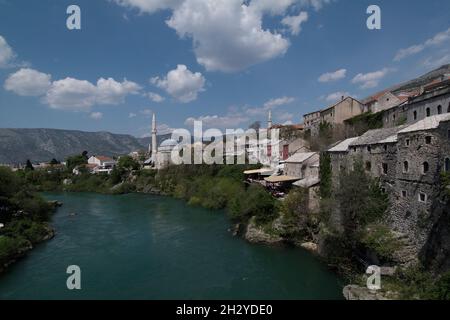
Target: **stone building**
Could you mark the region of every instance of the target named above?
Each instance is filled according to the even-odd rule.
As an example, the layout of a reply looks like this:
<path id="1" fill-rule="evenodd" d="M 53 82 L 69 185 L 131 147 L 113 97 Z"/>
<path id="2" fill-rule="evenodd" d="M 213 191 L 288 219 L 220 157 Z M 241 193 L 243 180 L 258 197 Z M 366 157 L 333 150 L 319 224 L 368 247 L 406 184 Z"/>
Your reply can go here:
<path id="1" fill-rule="evenodd" d="M 368 107 L 361 102 L 351 97 L 346 97 L 342 96 L 341 100 L 333 105 L 325 109 L 317 111 L 304 115 L 304 122 L 305 130 L 309 130 L 312 136 L 317 136 L 319 133 L 320 124 L 324 123 L 328 123 L 333 126 L 340 125 L 344 124 L 344 121 L 366 112 L 368 111 Z"/>
<path id="2" fill-rule="evenodd" d="M 421 94 L 409 97 L 406 101 L 399 104 L 391 108 L 387 109 L 383 112 L 383 127 L 392 127 L 402 123 L 411 124 L 431 116 L 450 112 L 450 79 L 434 82 L 422 88 Z"/>
<path id="3" fill-rule="evenodd" d="M 408 98 L 402 95 L 398 96 L 389 91 L 384 91 L 379 93 L 364 100 L 363 103 L 366 105 L 367 109 L 374 113 L 380 112 L 391 108 L 398 105 L 403 102 Z"/>
<path id="4" fill-rule="evenodd" d="M 321 121 L 320 111 L 314 111 L 303 116 L 304 122 L 304 126 L 305 130 L 309 130 L 310 131 L 312 136 L 317 136 L 319 133 L 319 128 Z"/>
<path id="5" fill-rule="evenodd" d="M 300 179 L 312 177 L 318 177 L 318 172 L 317 167 L 314 167 L 314 165 L 319 163 L 319 154 L 314 152 L 300 152 L 295 154 L 288 158 L 285 162 L 284 171 L 285 175 L 296 177 Z"/>
<path id="6" fill-rule="evenodd" d="M 368 131 L 360 137 L 348 139 L 328 150 L 331 159 L 332 181 L 334 189 L 339 188 L 339 173 L 343 170 L 351 170 L 354 162 L 357 157 L 361 158 L 368 173 L 375 178 L 379 178 L 381 186 L 389 196 L 390 204 L 387 221 L 391 227 L 397 234 L 405 239 L 405 245 L 404 249 L 397 258 L 399 262 L 406 263 L 416 261 L 422 248 L 426 245 L 427 238 L 433 225 L 431 214 L 440 205 L 438 197 L 440 190 L 440 176 L 442 172 L 450 172 L 450 113 L 427 117 L 410 125 Z M 340 221 L 338 209 L 333 220 Z"/>

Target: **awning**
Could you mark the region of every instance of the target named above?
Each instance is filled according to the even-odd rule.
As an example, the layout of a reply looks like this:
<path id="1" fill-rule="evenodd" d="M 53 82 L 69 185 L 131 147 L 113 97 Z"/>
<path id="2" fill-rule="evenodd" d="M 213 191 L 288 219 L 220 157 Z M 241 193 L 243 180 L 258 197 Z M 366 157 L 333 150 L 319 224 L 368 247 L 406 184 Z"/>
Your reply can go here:
<path id="1" fill-rule="evenodd" d="M 290 176 L 283 175 L 279 176 L 271 176 L 267 178 L 263 179 L 267 182 L 272 183 L 289 182 L 296 181 L 301 179 L 300 177 L 296 177 Z"/>
<path id="2" fill-rule="evenodd" d="M 315 178 L 311 178 L 303 179 L 293 183 L 293 185 L 304 188 L 309 188 L 314 186 L 320 183 L 320 179 L 317 177 L 313 177 Z"/>
<path id="3" fill-rule="evenodd" d="M 260 168 L 262 169 L 250 170 L 244 171 L 245 176 L 246 175 L 257 174 L 272 173 L 273 171 L 272 169 L 268 168 Z"/>

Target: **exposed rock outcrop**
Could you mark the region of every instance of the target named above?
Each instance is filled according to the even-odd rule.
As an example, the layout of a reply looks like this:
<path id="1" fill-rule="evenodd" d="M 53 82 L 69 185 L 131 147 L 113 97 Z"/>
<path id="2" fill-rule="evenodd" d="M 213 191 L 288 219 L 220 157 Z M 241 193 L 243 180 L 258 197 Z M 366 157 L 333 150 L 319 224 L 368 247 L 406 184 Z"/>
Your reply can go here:
<path id="1" fill-rule="evenodd" d="M 347 285 L 349 286 L 345 286 L 343 290 L 343 294 L 346 300 L 391 300 L 386 297 L 384 293 L 378 291 L 370 290 L 368 288 L 355 285 Z"/>
<path id="2" fill-rule="evenodd" d="M 249 222 L 244 236 L 246 240 L 252 243 L 275 244 L 280 244 L 284 242 L 283 238 L 277 235 L 268 233 L 261 227 L 256 225 L 255 220 L 253 217 Z"/>

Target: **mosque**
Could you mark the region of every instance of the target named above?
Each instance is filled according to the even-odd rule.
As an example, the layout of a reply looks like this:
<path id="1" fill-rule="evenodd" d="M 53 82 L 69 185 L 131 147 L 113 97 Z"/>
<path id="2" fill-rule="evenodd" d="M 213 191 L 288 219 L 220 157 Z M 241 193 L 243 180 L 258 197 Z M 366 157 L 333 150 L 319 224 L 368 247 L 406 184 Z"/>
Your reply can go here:
<path id="1" fill-rule="evenodd" d="M 172 139 L 168 139 L 162 142 L 158 148 L 157 141 L 157 136 L 156 117 L 153 112 L 152 121 L 152 136 L 151 143 L 149 146 L 149 152 L 150 158 L 144 162 L 145 167 L 158 170 L 165 168 L 171 164 L 171 154 L 173 149 L 178 145 L 177 141 Z"/>

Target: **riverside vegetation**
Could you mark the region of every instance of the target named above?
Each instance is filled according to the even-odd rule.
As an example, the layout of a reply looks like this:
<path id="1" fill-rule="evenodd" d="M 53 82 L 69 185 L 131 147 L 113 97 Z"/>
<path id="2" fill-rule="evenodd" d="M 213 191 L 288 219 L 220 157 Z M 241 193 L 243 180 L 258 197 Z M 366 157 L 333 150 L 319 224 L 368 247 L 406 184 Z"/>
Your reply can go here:
<path id="1" fill-rule="evenodd" d="M 138 163 L 129 157 L 122 157 L 111 174 L 92 175 L 82 171 L 81 175 L 75 176 L 71 173 L 72 168 L 86 162 L 86 154 L 68 158 L 68 170 L 58 167 L 41 170 L 20 171 L 15 179 L 23 182 L 22 186 L 32 187 L 34 191 L 56 191 L 95 192 L 117 194 L 137 192 L 167 195 L 186 200 L 190 205 L 216 209 L 224 209 L 237 227 L 235 232 L 255 242 L 282 243 L 297 245 L 311 242 L 317 244 L 316 252 L 326 263 L 353 283 L 365 285 L 364 270 L 366 266 L 362 261 L 365 257 L 370 257 L 381 265 L 389 265 L 392 261 L 393 254 L 402 245 L 383 222 L 388 207 L 387 196 L 379 187 L 377 182 L 366 174 L 362 161 L 356 161 L 353 172 L 340 174 L 341 188 L 338 192 L 331 191 L 331 178 L 330 159 L 325 155 L 321 157 L 320 213 L 309 213 L 306 190 L 298 188 L 292 190 L 282 202 L 272 197 L 262 186 L 244 184 L 243 171 L 256 167 L 247 165 L 188 165 L 172 166 L 162 170 L 140 170 Z M 420 266 L 405 268 L 398 268 L 392 277 L 383 277 L 383 290 L 388 298 L 413 299 L 450 299 L 450 273 L 437 274 Z M 341 208 L 343 215 L 343 230 L 338 230 L 330 212 L 337 207 Z M 443 194 L 448 202 L 450 196 L 450 177 L 443 175 Z M 256 240 L 249 238 L 249 229 L 257 230 Z"/>
<path id="2" fill-rule="evenodd" d="M 0 228 L 0 273 L 4 271 L 7 267 L 30 250 L 38 243 L 53 237 L 54 233 L 48 222 L 50 215 L 55 208 L 55 204 L 47 202 L 32 190 L 32 186 L 21 176 L 17 175 L 7 168 L 0 167 L 0 224 L 5 227 Z"/>

